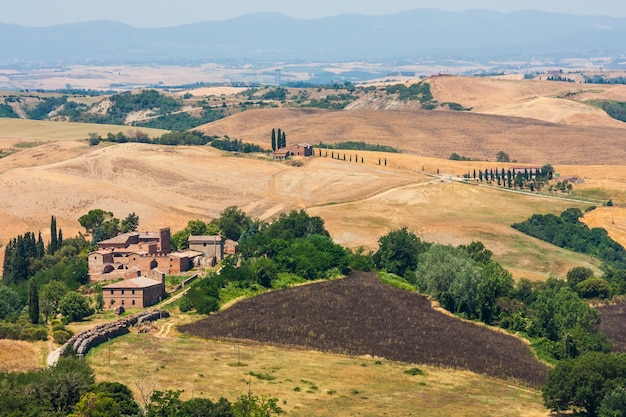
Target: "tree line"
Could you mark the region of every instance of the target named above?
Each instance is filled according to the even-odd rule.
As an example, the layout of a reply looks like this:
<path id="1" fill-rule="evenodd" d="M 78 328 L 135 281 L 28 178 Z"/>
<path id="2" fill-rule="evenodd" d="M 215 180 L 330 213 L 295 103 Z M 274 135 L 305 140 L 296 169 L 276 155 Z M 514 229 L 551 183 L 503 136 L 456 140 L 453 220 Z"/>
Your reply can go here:
<path id="1" fill-rule="evenodd" d="M 275 397 L 255 395 L 251 392 L 239 396 L 234 402 L 222 397 L 215 401 L 205 398 L 194 398 L 186 401 L 181 399 L 182 390 L 170 390 L 162 391 L 140 384 L 142 396 L 140 405 L 134 398 L 132 392 L 126 385 L 116 382 L 95 382 L 94 372 L 84 358 L 62 357 L 53 368 L 36 370 L 22 373 L 0 373 L 0 415 L 7 417 L 82 417 L 95 416 L 118 417 L 191 417 L 202 416 L 225 417 L 238 417 L 273 416 L 284 413 Z"/>

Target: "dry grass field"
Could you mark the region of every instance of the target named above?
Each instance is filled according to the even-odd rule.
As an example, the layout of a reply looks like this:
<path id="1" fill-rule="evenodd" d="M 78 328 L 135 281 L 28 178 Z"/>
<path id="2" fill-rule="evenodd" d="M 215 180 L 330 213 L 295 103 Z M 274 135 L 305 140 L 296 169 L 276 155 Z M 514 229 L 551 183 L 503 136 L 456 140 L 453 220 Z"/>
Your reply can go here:
<path id="1" fill-rule="evenodd" d="M 41 355 L 41 343 L 31 343 L 20 341 L 0 339 L 0 372 L 25 372 L 40 367 L 39 359 Z"/>
<path id="2" fill-rule="evenodd" d="M 626 123 L 612 119 L 603 111 L 584 103 L 589 100 L 604 99 L 626 101 L 626 85 L 597 85 L 562 82 L 534 81 L 523 81 L 490 77 L 477 78 L 459 77 L 433 77 L 428 80 L 434 97 L 440 102 L 456 102 L 473 109 L 472 112 L 506 116 L 525 117 L 549 122 L 583 126 L 600 126 L 626 128 Z"/>
<path id="3" fill-rule="evenodd" d="M 89 355 L 89 360 L 96 372 L 97 380 L 122 381 L 140 398 L 138 384 L 151 386 L 158 390 L 177 389 L 185 390 L 181 398 L 207 397 L 215 400 L 222 396 L 232 401 L 250 389 L 253 393 L 275 396 L 290 416 L 359 416 L 370 417 L 387 415 L 418 416 L 505 416 L 546 417 L 550 414 L 543 407 L 540 392 L 510 383 L 465 371 L 393 362 L 370 357 L 355 357 L 294 349 L 284 349 L 253 343 L 240 343 L 208 341 L 190 337 L 182 337 L 171 331 L 167 337 L 156 337 L 162 327 L 166 327 L 172 322 L 188 321 L 175 316 L 169 321 L 156 323 L 157 328 L 150 334 L 132 334 L 118 338 L 93 350 Z M 412 376 L 403 372 L 416 366 L 426 373 L 422 376 Z M 109 347 L 111 358 L 109 365 Z"/>
<path id="4" fill-rule="evenodd" d="M 286 134 L 288 143 L 305 142 L 313 144 L 357 141 L 388 145 L 418 156 L 446 159 L 453 152 L 474 159 L 495 161 L 497 152 L 506 151 L 514 161 L 525 164 L 574 164 L 621 165 L 626 158 L 626 129 L 612 127 L 563 125 L 531 119 L 462 112 L 434 111 L 329 111 L 310 109 L 254 109 L 197 128 L 209 135 L 227 135 L 269 147 L 271 129 L 280 127 Z"/>

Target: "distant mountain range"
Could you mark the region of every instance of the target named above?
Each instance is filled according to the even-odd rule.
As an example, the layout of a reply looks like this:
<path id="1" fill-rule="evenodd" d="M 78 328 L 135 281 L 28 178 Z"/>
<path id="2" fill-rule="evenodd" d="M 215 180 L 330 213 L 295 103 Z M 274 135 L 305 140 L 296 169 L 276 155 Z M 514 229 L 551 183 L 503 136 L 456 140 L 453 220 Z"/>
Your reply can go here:
<path id="1" fill-rule="evenodd" d="M 311 20 L 297 19 L 274 13 L 252 14 L 224 21 L 215 21 L 164 28 L 136 28 L 116 22 L 102 21 L 60 25 L 40 28 L 0 23 L 0 65 L 38 64 L 51 65 L 79 63 L 88 64 L 151 64 L 216 62 L 333 62 L 357 60 L 362 61 L 400 62 L 405 60 L 430 59 L 514 60 L 539 58 L 590 57 L 610 56 L 616 58 L 612 65 L 618 65 L 619 60 L 626 61 L 626 19 L 598 16 L 581 16 L 533 11 L 506 13 L 482 10 L 449 12 L 427 8 L 383 16 L 347 15 Z"/>

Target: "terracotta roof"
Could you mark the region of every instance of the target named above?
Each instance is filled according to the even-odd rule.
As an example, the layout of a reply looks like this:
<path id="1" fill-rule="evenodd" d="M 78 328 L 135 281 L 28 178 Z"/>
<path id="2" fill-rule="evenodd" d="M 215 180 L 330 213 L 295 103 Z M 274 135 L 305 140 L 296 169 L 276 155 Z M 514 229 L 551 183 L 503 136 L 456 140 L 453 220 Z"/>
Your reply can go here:
<path id="1" fill-rule="evenodd" d="M 203 255 L 203 254 L 204 253 L 193 250 L 185 250 L 187 251 L 182 251 L 170 253 L 170 256 L 179 257 L 179 258 L 183 258 L 188 257 L 186 258 L 191 258 Z"/>
<path id="2" fill-rule="evenodd" d="M 196 235 L 194 236 L 190 236 L 188 240 L 191 244 L 192 243 L 217 242 L 221 241 L 222 237 L 219 235 L 213 235 L 209 236 L 203 235 Z"/>
<path id="3" fill-rule="evenodd" d="M 119 244 L 126 243 L 131 236 L 139 236 L 139 233 L 135 232 L 129 232 L 127 233 L 121 234 L 112 238 L 105 240 L 99 242 L 98 244 Z"/>
<path id="4" fill-rule="evenodd" d="M 128 289 L 147 288 L 159 285 L 162 285 L 162 282 L 145 277 L 138 277 L 103 286 L 102 289 Z"/>

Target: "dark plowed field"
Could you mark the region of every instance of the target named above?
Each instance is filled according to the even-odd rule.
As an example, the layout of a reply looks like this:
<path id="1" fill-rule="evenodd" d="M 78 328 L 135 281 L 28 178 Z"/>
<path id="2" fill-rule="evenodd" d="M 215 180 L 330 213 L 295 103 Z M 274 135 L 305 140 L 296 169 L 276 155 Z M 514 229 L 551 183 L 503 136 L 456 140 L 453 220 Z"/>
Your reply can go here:
<path id="1" fill-rule="evenodd" d="M 465 369 L 497 377 L 518 379 L 534 386 L 541 386 L 546 380 L 548 368 L 536 360 L 528 346 L 514 337 L 453 318 L 433 310 L 425 297 L 382 284 L 375 274 L 353 273 L 349 278 L 298 287 L 264 294 L 241 302 L 228 309 L 192 324 L 181 326 L 181 331 L 209 339 L 246 339 L 274 345 L 296 347 L 353 355 L 371 355 L 397 361 Z"/>
<path id="2" fill-rule="evenodd" d="M 613 344 L 613 351 L 626 353 L 626 303 L 622 303 L 615 305 L 610 305 L 598 307 L 602 320 L 600 328 L 602 332 L 606 335 Z"/>

